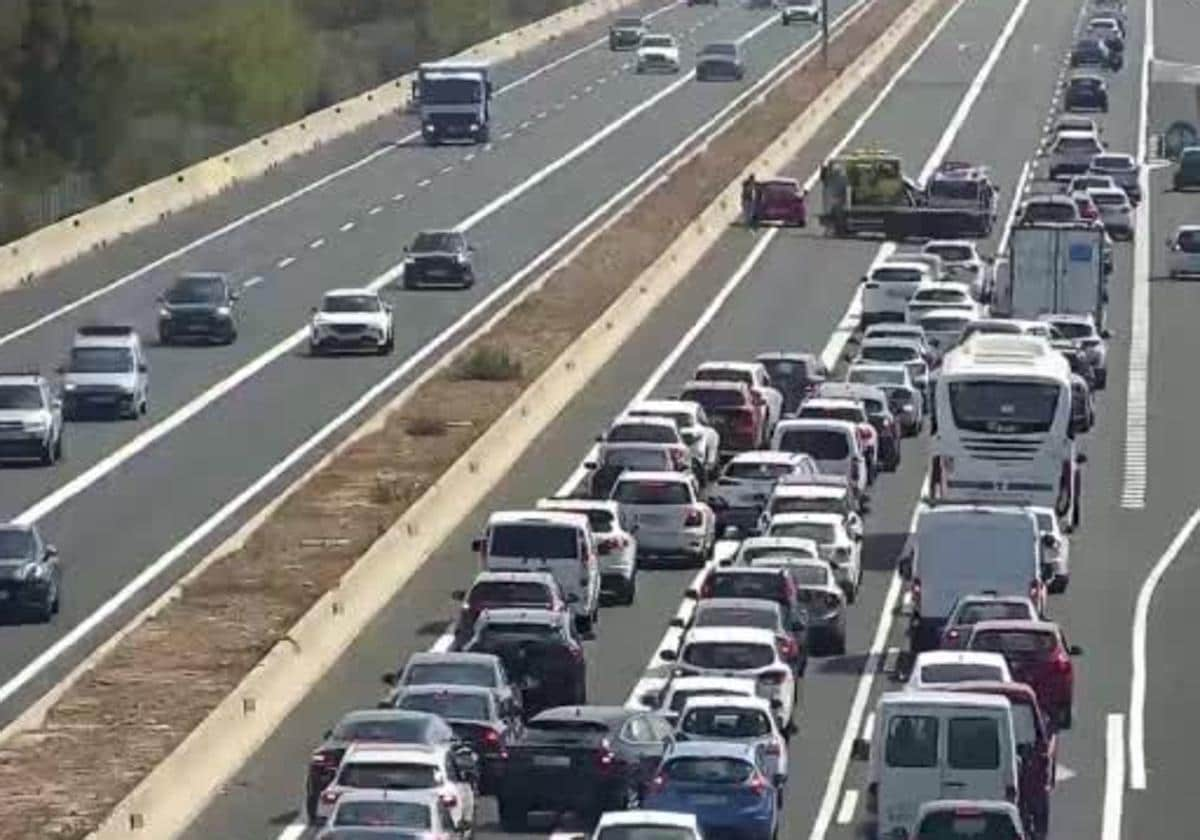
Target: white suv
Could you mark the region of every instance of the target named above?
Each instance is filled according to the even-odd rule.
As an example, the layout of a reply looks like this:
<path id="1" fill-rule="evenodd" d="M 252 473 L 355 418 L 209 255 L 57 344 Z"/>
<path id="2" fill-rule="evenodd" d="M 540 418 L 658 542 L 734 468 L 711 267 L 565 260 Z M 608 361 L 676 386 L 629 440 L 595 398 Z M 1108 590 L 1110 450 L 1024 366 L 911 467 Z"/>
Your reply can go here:
<path id="1" fill-rule="evenodd" d="M 392 309 L 377 293 L 368 289 L 335 289 L 326 293 L 319 308 L 314 308 L 310 326 L 309 346 L 311 355 L 319 355 L 329 351 L 348 350 L 372 350 L 381 356 L 391 352 L 394 346 L 394 330 Z"/>
<path id="2" fill-rule="evenodd" d="M 45 465 L 52 464 L 62 457 L 63 443 L 62 438 L 63 422 L 61 401 L 54 395 L 45 379 L 37 373 L 0 374 L 0 458 L 35 458 Z"/>

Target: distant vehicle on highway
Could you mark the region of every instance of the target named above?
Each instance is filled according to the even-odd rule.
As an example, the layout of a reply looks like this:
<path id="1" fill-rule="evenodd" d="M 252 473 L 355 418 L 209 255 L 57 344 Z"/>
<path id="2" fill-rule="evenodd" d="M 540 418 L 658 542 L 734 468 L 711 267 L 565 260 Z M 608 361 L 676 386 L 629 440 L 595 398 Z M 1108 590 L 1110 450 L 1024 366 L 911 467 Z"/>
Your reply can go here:
<path id="1" fill-rule="evenodd" d="M 639 17 L 619 17 L 611 24 L 609 30 L 609 48 L 614 51 L 636 49 L 640 44 L 647 31 L 646 23 Z"/>
<path id="2" fill-rule="evenodd" d="M 1135 158 L 1131 155 L 1124 153 L 1105 152 L 1092 158 L 1089 167 L 1089 173 L 1111 177 L 1116 184 L 1124 190 L 1135 205 L 1141 201 L 1140 178 L 1140 168 Z"/>
<path id="3" fill-rule="evenodd" d="M 787 26 L 795 22 L 820 23 L 821 11 L 819 0 L 782 0 L 780 13 L 782 25 Z"/>
<path id="4" fill-rule="evenodd" d="M 348 288 L 329 291 L 324 296 L 320 307 L 314 308 L 310 326 L 309 347 L 311 355 L 322 355 L 329 352 L 342 351 L 370 350 L 379 355 L 386 355 L 392 352 L 394 345 L 394 329 L 392 308 L 373 290 Z"/>
<path id="5" fill-rule="evenodd" d="M 1184 190 L 1200 186 L 1200 146 L 1192 146 L 1183 148 L 1180 154 L 1177 167 L 1173 175 L 1173 188 L 1178 191 Z"/>
<path id="6" fill-rule="evenodd" d="M 63 377 L 63 412 L 68 420 L 91 414 L 135 419 L 147 413 L 149 393 L 149 366 L 140 338 L 131 326 L 83 326 L 76 332 L 67 364 L 60 369 Z"/>
<path id="7" fill-rule="evenodd" d="M 713 42 L 702 47 L 698 54 L 695 73 L 697 81 L 724 80 L 743 80 L 745 73 L 745 69 L 742 49 L 737 42 Z"/>
<path id="8" fill-rule="evenodd" d="M 220 273 L 190 273 L 178 277 L 167 291 L 159 298 L 160 308 L 158 315 L 158 336 L 160 345 L 169 345 L 182 340 L 198 339 L 221 344 L 232 344 L 237 338 L 237 304 L 240 294 L 233 289 L 228 276 Z"/>
<path id="9" fill-rule="evenodd" d="M 405 289 L 449 286 L 466 289 L 474 285 L 475 279 L 472 255 L 474 250 L 467 241 L 465 235 L 457 231 L 425 231 L 417 234 L 412 244 L 406 247 L 403 271 L 403 284 Z"/>
<path id="10" fill-rule="evenodd" d="M 27 373 L 0 373 L 0 459 L 35 459 L 47 466 L 57 462 L 63 455 L 63 422 L 62 401 L 54 394 L 45 378 L 35 372 Z"/>
<path id="11" fill-rule="evenodd" d="M 987 620 L 974 624 L 966 645 L 966 651 L 992 652 L 1001 654 L 1008 664 L 1014 680 L 1028 684 L 1037 694 L 1040 707 L 1058 729 L 1070 729 L 1073 721 L 1074 677 L 1073 658 L 1083 655 L 1082 648 L 1068 644 L 1061 627 L 1054 622 L 1023 620 Z"/>
<path id="12" fill-rule="evenodd" d="M 491 111 L 490 107 L 493 91 L 489 65 L 485 63 L 455 60 L 420 64 L 413 85 L 413 100 L 417 106 L 421 119 L 423 140 L 429 145 L 437 145 L 450 140 L 464 140 L 486 144 L 490 138 Z"/>
<path id="13" fill-rule="evenodd" d="M 23 617 L 32 616 L 37 622 L 49 622 L 59 609 L 62 575 L 57 549 L 43 540 L 37 526 L 11 523 L 0 525 L 0 615 Z"/>
<path id="14" fill-rule="evenodd" d="M 1192 278 L 1200 276 L 1200 225 L 1183 225 L 1176 230 L 1175 234 L 1167 239 L 1169 276 L 1173 278 Z"/>
<path id="15" fill-rule="evenodd" d="M 447 800 L 432 790 L 401 790 L 382 788 L 348 791 L 339 797 L 325 828 L 317 836 L 317 840 L 381 840 L 388 837 L 418 838 L 435 837 L 441 840 L 468 840 L 472 835 L 472 824 L 470 820 L 455 821 Z"/>
<path id="16" fill-rule="evenodd" d="M 643 36 L 637 51 L 637 56 L 635 68 L 637 73 L 658 72 L 678 73 L 680 69 L 680 52 L 678 44 L 672 35 L 655 33 Z"/>
<path id="17" fill-rule="evenodd" d="M 1108 87 L 1104 79 L 1098 76 L 1085 74 L 1081 74 L 1071 77 L 1068 81 L 1063 101 L 1065 110 L 1072 112 L 1089 111 L 1107 112 L 1109 104 Z"/>
<path id="18" fill-rule="evenodd" d="M 807 218 L 806 200 L 807 194 L 798 181 L 788 178 L 772 178 L 758 182 L 758 198 L 755 206 L 754 221 L 760 223 L 775 223 L 786 226 L 805 227 Z"/>
<path id="19" fill-rule="evenodd" d="M 558 582 L 549 572 L 536 571 L 524 572 L 506 572 L 484 571 L 478 574 L 467 591 L 460 590 L 453 593 L 455 600 L 461 602 L 460 613 L 454 629 L 456 644 L 461 647 L 473 636 L 476 619 L 483 610 L 502 608 L 535 608 L 568 611 L 568 603 Z"/>

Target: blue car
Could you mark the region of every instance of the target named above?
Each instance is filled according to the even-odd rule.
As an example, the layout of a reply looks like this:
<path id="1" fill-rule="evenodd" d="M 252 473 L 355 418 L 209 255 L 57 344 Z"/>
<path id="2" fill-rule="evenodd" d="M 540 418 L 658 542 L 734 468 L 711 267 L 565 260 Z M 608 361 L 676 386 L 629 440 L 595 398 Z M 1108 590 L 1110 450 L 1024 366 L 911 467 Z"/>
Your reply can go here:
<path id="1" fill-rule="evenodd" d="M 665 756 L 643 799 L 643 807 L 651 810 L 689 813 L 695 815 L 706 837 L 735 838 L 739 840 L 775 840 L 778 827 L 778 792 L 773 780 L 766 775 L 754 745 L 734 742 L 688 741 L 674 744 Z"/>

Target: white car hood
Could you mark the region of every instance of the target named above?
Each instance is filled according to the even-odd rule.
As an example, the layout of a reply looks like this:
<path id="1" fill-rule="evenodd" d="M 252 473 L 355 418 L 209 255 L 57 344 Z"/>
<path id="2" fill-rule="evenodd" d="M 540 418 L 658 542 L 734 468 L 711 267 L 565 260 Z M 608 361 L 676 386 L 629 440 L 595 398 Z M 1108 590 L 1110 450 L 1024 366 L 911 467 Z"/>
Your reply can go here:
<path id="1" fill-rule="evenodd" d="M 664 58 L 672 60 L 678 60 L 679 56 L 679 52 L 678 48 L 659 47 L 643 47 L 638 50 L 639 57 L 655 57 Z"/>

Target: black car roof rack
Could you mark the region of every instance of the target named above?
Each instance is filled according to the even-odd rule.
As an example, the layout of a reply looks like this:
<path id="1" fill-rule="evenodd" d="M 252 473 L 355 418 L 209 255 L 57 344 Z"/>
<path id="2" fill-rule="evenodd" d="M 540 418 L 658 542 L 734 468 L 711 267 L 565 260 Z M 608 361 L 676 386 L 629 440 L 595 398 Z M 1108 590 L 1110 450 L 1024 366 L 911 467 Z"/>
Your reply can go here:
<path id="1" fill-rule="evenodd" d="M 134 327 L 127 325 L 87 325 L 77 328 L 76 334 L 83 336 L 129 336 L 135 333 Z"/>

